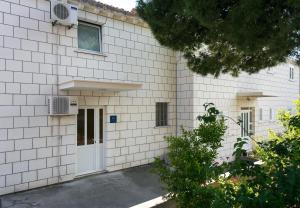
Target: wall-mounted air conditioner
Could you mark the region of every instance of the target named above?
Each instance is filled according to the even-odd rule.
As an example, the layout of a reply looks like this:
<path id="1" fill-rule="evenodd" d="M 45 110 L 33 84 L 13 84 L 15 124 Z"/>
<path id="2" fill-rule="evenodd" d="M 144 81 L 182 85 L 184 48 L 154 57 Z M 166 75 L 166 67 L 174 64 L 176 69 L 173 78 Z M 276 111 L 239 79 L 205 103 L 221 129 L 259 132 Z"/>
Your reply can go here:
<path id="1" fill-rule="evenodd" d="M 50 96 L 52 97 L 48 97 L 48 114 L 51 115 L 73 115 L 78 114 L 78 102 L 77 97 L 69 96 Z"/>
<path id="2" fill-rule="evenodd" d="M 78 15 L 78 8 L 75 6 L 61 1 L 51 0 L 50 3 L 51 10 L 50 15 L 51 20 L 53 25 L 58 24 L 65 25 L 71 27 L 78 24 L 77 13 Z"/>

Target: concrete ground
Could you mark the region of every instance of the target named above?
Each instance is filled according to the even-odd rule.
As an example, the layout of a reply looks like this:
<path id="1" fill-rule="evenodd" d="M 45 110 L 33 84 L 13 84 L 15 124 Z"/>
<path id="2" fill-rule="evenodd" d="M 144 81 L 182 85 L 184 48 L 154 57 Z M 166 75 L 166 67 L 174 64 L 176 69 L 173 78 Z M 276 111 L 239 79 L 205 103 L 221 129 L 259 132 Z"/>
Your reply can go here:
<path id="1" fill-rule="evenodd" d="M 32 190 L 24 192 L 12 194 L 0 197 L 2 200 L 2 208 L 85 208 L 125 208 L 133 206 L 152 199 L 165 194 L 166 192 L 159 180 L 159 177 L 151 172 L 151 166 L 143 166 L 110 173 L 107 173 L 90 176 L 69 182 Z"/>

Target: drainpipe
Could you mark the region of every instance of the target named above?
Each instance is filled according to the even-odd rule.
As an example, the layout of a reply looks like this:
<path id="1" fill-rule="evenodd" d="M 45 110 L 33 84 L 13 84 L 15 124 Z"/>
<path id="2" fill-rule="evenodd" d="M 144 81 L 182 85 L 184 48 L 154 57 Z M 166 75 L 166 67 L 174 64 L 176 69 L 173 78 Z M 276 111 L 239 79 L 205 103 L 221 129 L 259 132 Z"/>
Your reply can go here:
<path id="1" fill-rule="evenodd" d="M 55 44 L 56 42 L 56 50 L 55 48 L 56 55 L 55 66 L 56 84 L 55 82 L 56 88 L 56 96 L 60 96 L 59 85 L 59 74 L 58 70 L 59 58 L 58 48 L 59 44 L 59 26 L 57 26 L 56 29 L 57 29 L 55 35 L 56 35 L 56 39 Z M 61 116 L 58 116 L 58 125 L 57 129 L 58 133 L 58 148 L 57 152 L 58 162 L 58 181 L 59 183 L 62 179 L 60 171 L 61 161 L 61 147 L 62 143 L 61 130 Z M 54 134 L 54 128 L 52 125 L 52 137 Z M 54 95 L 53 88 L 51 94 L 53 97 Z M 52 28 L 54 29 L 54 24 Z M 53 116 L 52 119 L 53 121 Z"/>
<path id="2" fill-rule="evenodd" d="M 62 179 L 60 170 L 61 162 L 61 149 L 62 143 L 61 126 L 61 116 L 59 116 L 58 119 L 58 138 L 59 142 L 58 147 L 58 156 L 59 160 L 58 167 L 58 181 L 61 181 Z M 56 46 L 57 57 L 56 74 L 56 81 L 57 95 L 60 96 L 59 85 L 58 62 L 59 62 L 58 47 L 59 39 L 59 35 L 57 35 L 57 48 Z M 58 34 L 58 29 L 57 32 Z"/>
<path id="3" fill-rule="evenodd" d="M 175 115 L 176 120 L 175 118 L 176 132 L 176 136 L 178 136 L 178 113 L 177 115 L 178 111 L 178 94 L 177 96 L 178 90 L 178 79 L 177 81 L 178 77 L 178 67 L 177 52 L 175 52 L 176 61 L 175 66 L 175 77 L 176 75 L 175 84 L 176 85 L 175 92 L 176 90 L 175 99 L 175 105 L 176 105 L 175 110 L 176 116 Z"/>

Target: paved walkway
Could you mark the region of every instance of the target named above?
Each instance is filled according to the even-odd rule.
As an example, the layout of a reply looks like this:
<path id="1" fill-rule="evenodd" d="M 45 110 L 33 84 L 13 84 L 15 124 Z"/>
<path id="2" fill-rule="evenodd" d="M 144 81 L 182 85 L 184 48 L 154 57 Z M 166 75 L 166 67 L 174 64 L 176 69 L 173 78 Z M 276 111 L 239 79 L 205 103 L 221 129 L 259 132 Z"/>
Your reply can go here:
<path id="1" fill-rule="evenodd" d="M 2 208 L 66 208 L 126 208 L 153 199 L 166 193 L 161 184 L 157 175 L 151 173 L 151 166 L 144 166 L 115 172 L 90 176 L 70 182 L 37 189 L 19 193 L 2 196 Z"/>

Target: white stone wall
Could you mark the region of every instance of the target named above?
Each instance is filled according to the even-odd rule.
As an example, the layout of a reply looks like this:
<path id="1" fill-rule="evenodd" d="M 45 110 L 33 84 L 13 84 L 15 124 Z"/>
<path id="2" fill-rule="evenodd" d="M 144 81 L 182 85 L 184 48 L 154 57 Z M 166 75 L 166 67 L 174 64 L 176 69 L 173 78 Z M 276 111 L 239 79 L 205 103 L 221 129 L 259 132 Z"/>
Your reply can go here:
<path id="1" fill-rule="evenodd" d="M 60 92 L 61 94 L 78 96 L 80 106 L 103 106 L 106 112 L 105 145 L 105 169 L 111 171 L 153 162 L 153 158 L 164 153 L 166 145 L 162 137 L 176 133 L 181 125 L 193 129 L 197 124 L 196 117 L 203 109 L 202 105 L 206 102 L 213 102 L 227 115 L 237 118 L 240 107 L 263 107 L 265 112 L 264 120 L 256 123 L 256 133 L 263 134 L 267 128 L 275 126 L 274 121 L 268 121 L 268 108 L 290 107 L 293 99 L 297 98 L 299 91 L 299 72 L 295 69 L 295 82 L 288 81 L 288 71 L 285 65 L 278 66 L 273 74 L 261 73 L 253 76 L 243 75 L 238 79 L 227 75 L 217 79 L 195 75 L 188 70 L 184 60 L 179 54 L 159 45 L 148 28 L 82 11 L 79 12 L 80 19 L 93 23 L 103 25 L 103 55 L 77 52 L 77 27 L 71 29 L 61 26 L 52 27 L 49 17 L 49 2 L 44 0 L 0 0 L 0 195 L 74 179 L 75 174 L 76 160 L 76 116 L 51 117 L 47 116 L 46 97 L 57 94 L 57 83 L 74 79 L 128 82 L 139 82 L 143 84 L 142 89 L 134 91 L 120 92 L 78 91 Z M 241 89 L 246 90 L 258 89 L 278 93 L 279 97 L 273 98 L 261 98 L 256 100 L 236 99 L 235 93 Z M 155 128 L 155 102 L 169 102 L 169 127 Z M 241 129 L 228 121 L 230 128 L 224 142 L 224 148 L 219 152 L 222 157 L 230 157 L 232 150 L 232 144 Z M 113 124 L 108 123 L 109 115 L 118 115 L 118 123 Z"/>
<path id="2" fill-rule="evenodd" d="M 218 78 L 214 78 L 210 76 L 204 77 L 191 72 L 187 69 L 186 62 L 183 57 L 178 57 L 177 71 L 177 100 L 178 104 L 177 113 L 177 121 L 179 126 L 181 125 L 186 128 L 195 128 L 198 124 L 196 119 L 198 115 L 204 111 L 203 104 L 209 102 L 214 103 L 218 109 L 222 111 L 224 115 L 228 116 L 237 121 L 240 111 L 242 107 L 255 107 L 255 136 L 260 139 L 261 137 L 265 138 L 268 134 L 268 129 L 273 129 L 280 132 L 280 127 L 276 121 L 276 112 L 280 109 L 287 109 L 293 107 L 293 101 L 299 97 L 299 68 L 295 66 L 288 63 L 279 65 L 271 69 L 272 73 L 269 73 L 268 70 L 263 70 L 257 74 L 250 75 L 243 73 L 237 78 L 227 75 L 222 75 Z M 223 147 L 220 151 L 221 160 L 232 159 L 233 144 L 240 135 L 240 127 L 228 118 L 227 121 L 228 129 L 224 138 Z M 260 91 L 266 94 L 276 95 L 278 97 L 252 98 L 249 100 L 246 98 L 238 98 L 236 95 L 237 92 L 247 92 Z M 294 66 L 294 81 L 289 80 L 289 66 Z M 263 120 L 259 121 L 259 109 L 263 108 Z M 273 109 L 274 115 L 272 120 L 269 119 L 269 108 Z"/>
<path id="3" fill-rule="evenodd" d="M 79 13 L 80 18 L 90 22 L 103 25 L 103 52 L 106 56 L 81 53 L 77 52 L 77 28 L 68 29 L 63 26 L 52 27 L 49 18 L 49 1 L 41 0 L 0 0 L 0 195 L 12 192 L 24 190 L 73 179 L 75 174 L 76 152 L 76 116 L 62 116 L 60 122 L 60 129 L 58 118 L 47 116 L 46 97 L 57 93 L 57 81 L 61 82 L 73 79 L 137 82 L 143 83 L 142 89 L 134 91 L 109 93 L 103 93 L 95 91 L 82 91 L 60 92 L 64 94 L 79 96 L 80 105 L 104 106 L 107 113 L 106 120 L 112 114 L 117 115 L 119 123 L 115 124 L 106 123 L 105 136 L 106 149 L 105 154 L 105 169 L 110 171 L 145 164 L 153 161 L 154 157 L 162 154 L 166 146 L 162 136 L 175 134 L 176 114 L 176 60 L 175 53 L 159 45 L 152 35 L 149 29 L 143 27 L 81 11 Z M 169 127 L 155 128 L 155 105 L 158 101 L 169 102 Z M 59 140 L 58 134 L 62 135 L 62 141 Z"/>

